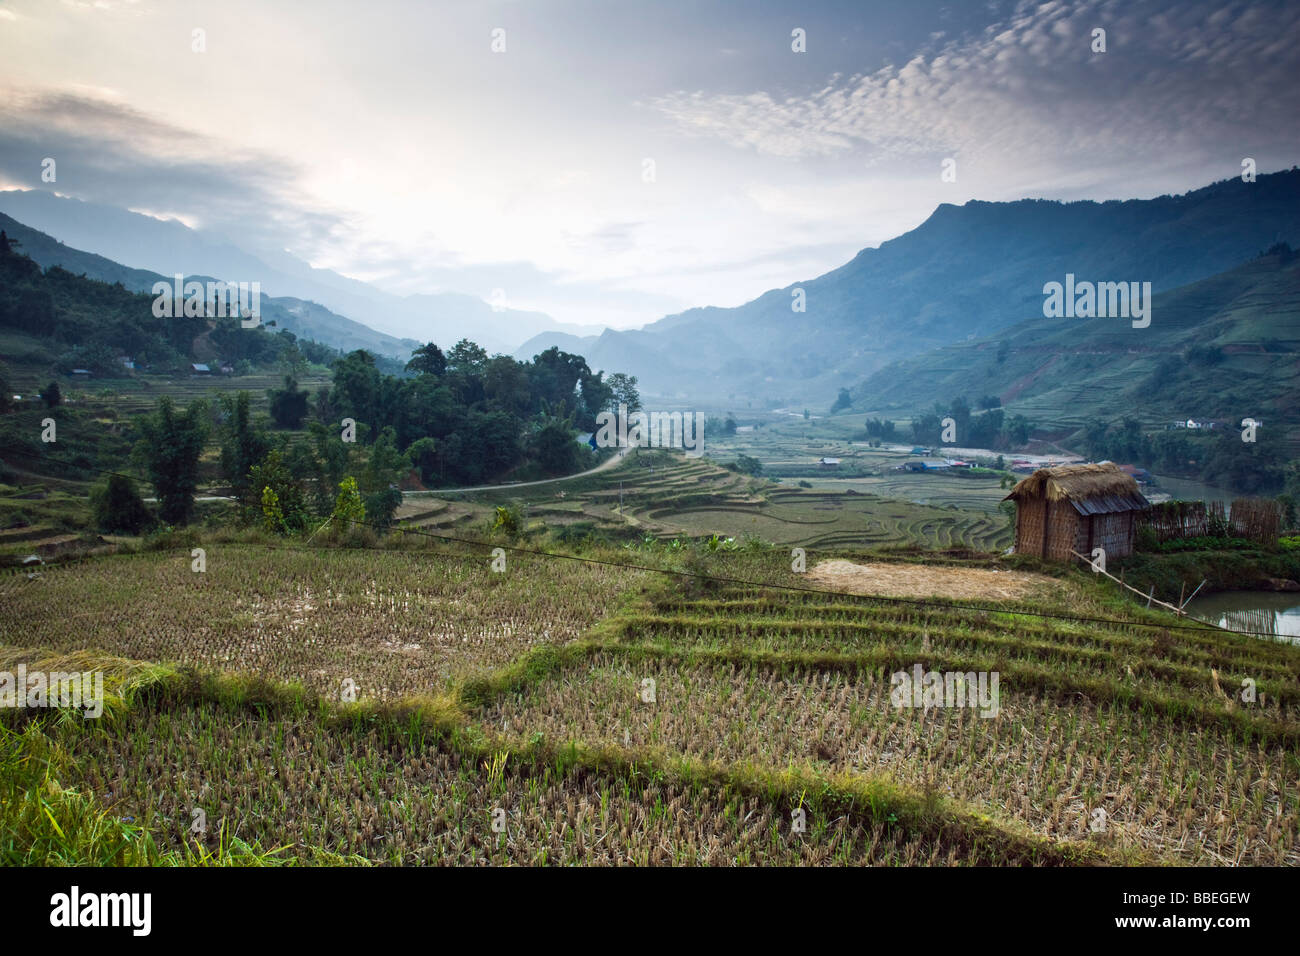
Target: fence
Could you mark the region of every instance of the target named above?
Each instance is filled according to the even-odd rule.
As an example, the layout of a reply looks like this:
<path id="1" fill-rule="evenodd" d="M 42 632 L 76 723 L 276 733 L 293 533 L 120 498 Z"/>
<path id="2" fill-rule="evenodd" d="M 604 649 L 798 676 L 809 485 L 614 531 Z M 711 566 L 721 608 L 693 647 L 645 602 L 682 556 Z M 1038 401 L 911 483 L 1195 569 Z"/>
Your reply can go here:
<path id="1" fill-rule="evenodd" d="M 1277 544 L 1281 521 L 1281 509 L 1277 502 L 1269 499 L 1239 498 L 1233 501 L 1229 512 L 1221 502 L 1185 501 L 1170 501 L 1155 505 L 1138 516 L 1139 526 L 1149 528 L 1159 542 L 1185 538 L 1230 536 L 1244 538 L 1268 546 Z"/>
<path id="2" fill-rule="evenodd" d="M 1231 524 L 1236 535 L 1269 546 L 1277 545 L 1281 522 L 1281 509 L 1279 503 L 1271 499 L 1248 498 L 1239 498 L 1232 501 L 1231 514 Z"/>

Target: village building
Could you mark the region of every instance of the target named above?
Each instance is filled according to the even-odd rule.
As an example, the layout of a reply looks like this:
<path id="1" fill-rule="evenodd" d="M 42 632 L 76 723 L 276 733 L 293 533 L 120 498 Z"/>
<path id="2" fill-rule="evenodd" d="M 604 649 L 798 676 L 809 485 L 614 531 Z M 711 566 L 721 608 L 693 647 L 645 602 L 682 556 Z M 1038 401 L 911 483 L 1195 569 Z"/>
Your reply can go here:
<path id="1" fill-rule="evenodd" d="M 823 457 L 819 461 L 819 465 L 823 467 L 838 467 L 842 461 L 838 458 Z"/>
<path id="2" fill-rule="evenodd" d="M 897 470 L 917 473 L 921 472 L 946 471 L 953 467 L 951 460 L 943 459 L 923 459 L 919 460 L 910 460 L 897 467 Z"/>
<path id="3" fill-rule="evenodd" d="M 1109 559 L 1133 553 L 1137 513 L 1151 507 L 1140 491 L 1134 478 L 1112 463 L 1070 465 L 1040 469 L 1018 483 L 1004 500 L 1013 500 L 1017 506 L 1015 552 L 1057 560 L 1072 560 L 1072 552 L 1090 557 L 1094 548 L 1103 548 Z"/>

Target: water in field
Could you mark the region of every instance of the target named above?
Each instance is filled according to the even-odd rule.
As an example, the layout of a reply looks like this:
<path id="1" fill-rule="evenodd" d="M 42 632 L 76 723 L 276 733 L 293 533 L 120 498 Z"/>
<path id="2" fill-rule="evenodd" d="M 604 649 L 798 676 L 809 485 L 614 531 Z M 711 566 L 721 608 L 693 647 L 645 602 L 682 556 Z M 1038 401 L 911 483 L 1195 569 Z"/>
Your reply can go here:
<path id="1" fill-rule="evenodd" d="M 1229 505 L 1235 496 L 1228 491 L 1193 480 L 1169 477 L 1156 476 L 1156 485 L 1142 488 L 1144 496 L 1153 503 L 1159 503 L 1166 500 L 1203 501 L 1207 502 L 1219 501 Z"/>
<path id="2" fill-rule="evenodd" d="M 1235 631 L 1271 634 L 1300 644 L 1300 592 L 1242 591 L 1229 591 L 1194 598 L 1187 608 L 1192 616 Z"/>

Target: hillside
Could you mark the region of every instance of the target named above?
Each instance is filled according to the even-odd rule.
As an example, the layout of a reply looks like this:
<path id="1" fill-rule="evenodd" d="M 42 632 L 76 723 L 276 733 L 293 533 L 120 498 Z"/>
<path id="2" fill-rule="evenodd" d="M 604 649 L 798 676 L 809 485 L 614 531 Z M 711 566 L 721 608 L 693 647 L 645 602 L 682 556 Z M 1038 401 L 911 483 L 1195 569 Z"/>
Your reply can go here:
<path id="1" fill-rule="evenodd" d="M 1122 318 L 1048 319 L 1041 315 L 1041 301 L 1022 310 L 1029 317 L 993 335 L 937 349 L 880 370 L 853 389 L 854 411 L 906 414 L 958 396 L 998 395 L 1009 412 L 1021 412 L 1042 427 L 1075 429 L 1091 419 L 1133 415 L 1150 426 L 1191 418 L 1238 422 L 1247 415 L 1284 429 L 1294 441 L 1300 422 L 1300 254 L 1279 250 L 1217 275 L 1154 295 L 1151 326 L 1138 330 Z"/>
<path id="2" fill-rule="evenodd" d="M 1150 281 L 1157 292 L 1188 284 L 1239 265 L 1280 240 L 1300 246 L 1300 169 L 1261 176 L 1254 184 L 1229 179 L 1182 195 L 1143 200 L 1062 202 L 1039 200 L 942 205 L 918 228 L 857 255 L 852 261 L 825 275 L 769 292 L 740 307 L 693 309 L 631 332 L 610 331 L 583 339 L 579 350 L 594 368 L 626 368 L 640 377 L 644 391 L 699 399 L 737 395 L 774 401 L 796 397 L 821 400 L 894 362 L 935 348 L 986 336 L 1041 310 L 1043 284 L 1072 273 L 1084 279 Z M 792 289 L 805 290 L 806 312 L 792 312 Z M 554 343 L 546 336 L 528 345 L 534 350 Z"/>
<path id="3" fill-rule="evenodd" d="M 222 238 L 189 228 L 176 220 L 161 220 L 115 207 L 62 197 L 40 190 L 0 190 L 0 212 L 112 260 L 169 276 L 177 272 L 211 275 L 231 281 L 260 281 L 264 294 L 319 303 L 318 307 L 369 328 L 382 353 L 405 358 L 410 348 L 393 350 L 393 341 L 415 338 L 448 346 L 465 337 L 493 352 L 512 353 L 521 341 L 545 331 L 580 332 L 585 328 L 558 323 L 544 313 L 493 306 L 474 296 L 449 292 L 400 296 L 326 269 L 316 268 L 282 250 L 256 254 Z M 59 260 L 46 261 L 33 252 L 32 256 L 45 266 Z M 354 330 L 347 333 L 359 342 L 361 333 Z M 84 270 L 60 261 L 73 272 Z"/>
<path id="4" fill-rule="evenodd" d="M 394 338 L 340 315 L 316 303 L 291 297 L 272 297 L 262 287 L 262 322 L 269 327 L 291 331 L 297 335 L 343 351 L 363 348 L 376 354 L 406 361 L 413 349 L 422 343 Z M 126 266 L 100 255 L 71 247 L 0 212 L 0 229 L 20 243 L 16 250 L 27 255 L 45 270 L 57 266 L 71 273 L 109 284 L 120 283 L 129 292 L 150 294 L 155 281 L 173 282 L 172 276 Z M 185 273 L 186 278 L 204 281 L 215 276 L 191 270 Z"/>

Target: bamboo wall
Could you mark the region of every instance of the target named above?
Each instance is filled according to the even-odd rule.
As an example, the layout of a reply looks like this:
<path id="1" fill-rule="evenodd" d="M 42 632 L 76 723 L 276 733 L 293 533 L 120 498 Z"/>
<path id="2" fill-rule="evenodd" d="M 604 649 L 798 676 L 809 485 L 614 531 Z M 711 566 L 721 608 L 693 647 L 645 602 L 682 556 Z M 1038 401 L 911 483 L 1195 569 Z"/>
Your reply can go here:
<path id="1" fill-rule="evenodd" d="M 1162 541 L 1208 536 L 1227 530 L 1233 536 L 1244 538 L 1269 546 L 1276 545 L 1280 531 L 1281 512 L 1277 502 L 1270 499 L 1238 498 L 1233 501 L 1230 511 L 1220 502 L 1186 501 L 1173 501 L 1161 503 L 1144 512 L 1139 521 L 1153 531 L 1158 541 Z"/>
<path id="2" fill-rule="evenodd" d="M 1068 501 L 1051 502 L 1045 497 L 1021 502 L 1017 509 L 1016 543 L 1015 547 L 1016 553 L 1031 554 L 1048 559 L 1070 560 L 1072 551 L 1078 550 L 1081 534 L 1086 536 L 1086 530 L 1078 514 Z"/>

